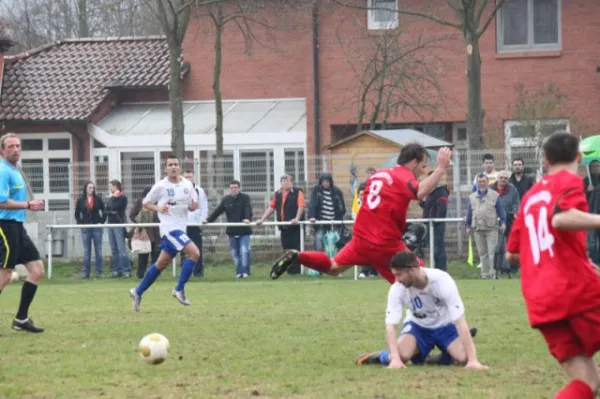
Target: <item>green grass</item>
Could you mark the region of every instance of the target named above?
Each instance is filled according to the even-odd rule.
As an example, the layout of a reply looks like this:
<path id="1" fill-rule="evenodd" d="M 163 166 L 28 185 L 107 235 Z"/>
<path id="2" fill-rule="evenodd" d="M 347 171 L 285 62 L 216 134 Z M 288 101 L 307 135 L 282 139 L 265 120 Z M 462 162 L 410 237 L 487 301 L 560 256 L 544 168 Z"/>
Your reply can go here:
<path id="1" fill-rule="evenodd" d="M 352 362 L 360 352 L 384 348 L 384 315 L 388 286 L 382 279 L 352 280 L 349 273 L 345 279 L 283 276 L 279 281 L 266 280 L 267 266 L 255 267 L 251 279 L 233 282 L 233 267 L 208 267 L 205 281 L 191 281 L 186 291 L 193 307 L 182 307 L 169 295 L 175 279 L 164 275 L 145 295 L 140 313 L 133 313 L 127 291 L 137 282 L 111 279 L 84 281 L 74 278 L 73 265 L 55 267 L 56 279 L 44 282 L 32 307 L 32 317 L 48 330 L 42 335 L 30 335 L 9 331 L 9 323 L 17 306 L 20 292 L 19 285 L 10 285 L 2 292 L 0 303 L 1 329 L 4 334 L 0 339 L 0 398 L 207 398 L 211 397 L 316 398 L 549 398 L 564 382 L 560 369 L 549 355 L 540 335 L 528 327 L 518 280 L 482 281 L 468 278 L 477 276 L 477 271 L 455 263 L 450 266 L 453 274 L 462 278 L 458 283 L 467 311 L 469 323 L 480 328 L 476 343 L 480 360 L 492 368 L 485 373 L 458 368 L 410 367 L 405 370 L 389 370 L 374 366 L 357 367 Z M 136 352 L 140 337 L 152 332 L 164 333 L 171 342 L 170 358 L 163 365 L 145 365 Z"/>

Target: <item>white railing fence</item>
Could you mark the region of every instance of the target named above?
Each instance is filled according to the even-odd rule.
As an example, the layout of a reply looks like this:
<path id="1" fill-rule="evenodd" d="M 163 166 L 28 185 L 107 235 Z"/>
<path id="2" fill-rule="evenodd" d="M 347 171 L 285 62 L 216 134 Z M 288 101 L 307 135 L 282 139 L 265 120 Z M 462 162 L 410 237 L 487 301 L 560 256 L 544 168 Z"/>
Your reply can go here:
<path id="1" fill-rule="evenodd" d="M 55 238 L 56 232 L 72 229 L 79 230 L 84 228 L 101 229 L 115 227 L 122 227 L 126 228 L 137 227 L 158 227 L 160 224 L 142 224 L 129 223 L 125 224 L 105 224 L 101 225 L 97 224 L 89 225 L 65 224 L 51 224 L 46 226 L 47 231 L 46 244 L 47 268 L 47 277 L 51 280 L 53 272 L 53 258 Z M 406 223 L 422 223 L 428 225 L 429 253 L 429 267 L 435 267 L 434 260 L 434 234 L 433 223 L 464 223 L 464 218 L 444 218 L 442 219 L 408 219 Z M 313 223 L 306 221 L 300 221 L 298 224 L 301 230 L 300 239 L 300 248 L 302 251 L 306 249 L 306 242 L 305 235 L 307 227 L 318 225 L 324 225 L 328 226 L 335 225 L 353 225 L 355 220 L 345 220 L 341 221 L 317 221 Z M 228 227 L 241 226 L 257 228 L 258 225 L 254 222 L 249 224 L 239 223 L 211 223 L 202 225 L 202 229 L 209 228 L 217 228 L 222 229 Z M 292 225 L 292 222 L 264 222 L 259 226 L 272 227 Z M 176 276 L 177 258 L 173 258 L 172 271 L 174 277 Z M 354 267 L 354 279 L 358 280 L 358 265 Z M 304 274 L 304 266 L 301 266 L 301 274 Z"/>

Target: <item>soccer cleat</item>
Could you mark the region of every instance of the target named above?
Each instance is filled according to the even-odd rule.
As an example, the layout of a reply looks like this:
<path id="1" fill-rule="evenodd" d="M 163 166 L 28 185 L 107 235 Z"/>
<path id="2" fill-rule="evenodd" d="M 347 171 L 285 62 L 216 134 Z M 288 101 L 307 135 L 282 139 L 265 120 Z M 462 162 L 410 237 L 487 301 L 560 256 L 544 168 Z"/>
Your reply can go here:
<path id="1" fill-rule="evenodd" d="M 381 353 L 380 351 L 376 351 L 374 352 L 370 352 L 362 354 L 354 361 L 358 365 L 373 365 L 375 364 L 382 365 L 380 357 Z"/>
<path id="2" fill-rule="evenodd" d="M 172 294 L 182 305 L 186 306 L 190 306 L 192 304 L 191 303 L 185 296 L 184 291 L 176 291 L 175 288 L 172 292 Z"/>
<path id="3" fill-rule="evenodd" d="M 288 250 L 279 258 L 275 261 L 272 267 L 270 274 L 270 279 L 274 280 L 279 278 L 283 274 L 295 263 L 299 255 L 299 251 L 295 250 Z"/>
<path id="4" fill-rule="evenodd" d="M 28 319 L 22 320 L 14 319 L 12 323 L 12 328 L 17 331 L 24 331 L 32 333 L 40 333 L 44 332 L 44 328 L 41 327 L 36 325 L 35 324 L 31 318 L 26 318 Z"/>
<path id="5" fill-rule="evenodd" d="M 475 337 L 478 331 L 479 330 L 475 327 L 471 327 L 469 331 L 470 331 L 471 337 Z"/>
<path id="6" fill-rule="evenodd" d="M 133 309 L 135 312 L 139 312 L 140 308 L 141 300 L 142 299 L 140 295 L 138 295 L 134 287 L 130 290 L 130 294 L 132 301 L 132 305 Z"/>

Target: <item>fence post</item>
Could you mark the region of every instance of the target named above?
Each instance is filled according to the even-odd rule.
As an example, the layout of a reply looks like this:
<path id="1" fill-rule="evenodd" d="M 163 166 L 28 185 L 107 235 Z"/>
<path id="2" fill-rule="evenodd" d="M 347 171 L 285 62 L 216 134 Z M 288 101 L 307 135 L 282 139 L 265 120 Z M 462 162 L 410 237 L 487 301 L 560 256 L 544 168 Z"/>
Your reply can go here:
<path id="1" fill-rule="evenodd" d="M 434 236 L 433 221 L 429 219 L 429 233 L 430 261 L 430 267 L 433 268 L 435 267 L 434 254 Z"/>
<path id="2" fill-rule="evenodd" d="M 53 240 L 52 227 L 50 226 L 49 225 L 48 230 L 46 247 L 47 253 L 47 271 L 48 279 L 51 279 L 52 275 L 53 268 L 52 259 L 52 244 Z"/>
<path id="3" fill-rule="evenodd" d="M 306 226 L 302 223 L 300 223 L 300 250 L 301 252 L 304 251 L 305 247 L 305 230 L 304 226 Z M 303 275 L 304 275 L 304 265 L 301 264 L 301 269 L 300 274 Z"/>

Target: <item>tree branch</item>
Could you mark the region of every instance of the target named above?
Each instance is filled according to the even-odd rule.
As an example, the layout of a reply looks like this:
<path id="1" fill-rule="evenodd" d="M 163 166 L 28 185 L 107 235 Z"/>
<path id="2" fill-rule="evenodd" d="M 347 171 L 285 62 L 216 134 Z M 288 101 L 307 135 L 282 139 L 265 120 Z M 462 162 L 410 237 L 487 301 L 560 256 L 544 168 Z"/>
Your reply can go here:
<path id="1" fill-rule="evenodd" d="M 479 39 L 484 32 L 485 32 L 498 11 L 503 5 L 505 2 L 505 0 L 497 0 L 497 1 L 496 5 L 484 24 L 482 28 L 478 31 L 476 35 L 477 39 Z M 489 1 L 485 1 L 486 6 Z M 477 23 L 481 22 L 478 19 Z M 481 14 L 480 17 L 481 19 Z"/>

